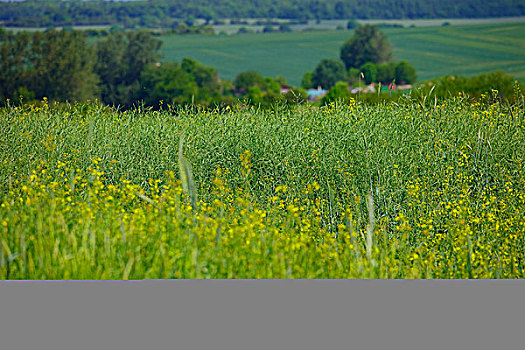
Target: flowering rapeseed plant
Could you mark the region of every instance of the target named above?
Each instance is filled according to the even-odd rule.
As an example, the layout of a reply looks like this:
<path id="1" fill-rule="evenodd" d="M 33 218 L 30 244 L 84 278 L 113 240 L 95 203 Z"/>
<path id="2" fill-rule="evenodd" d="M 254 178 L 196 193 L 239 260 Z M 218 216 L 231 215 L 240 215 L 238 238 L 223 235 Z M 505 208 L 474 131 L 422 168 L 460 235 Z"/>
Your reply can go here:
<path id="1" fill-rule="evenodd" d="M 525 191 L 525 118 L 522 104 L 506 106 L 493 99 L 472 103 L 460 96 L 427 106 L 411 102 L 374 106 L 363 105 L 353 100 L 348 104 L 332 104 L 318 109 L 303 105 L 283 115 L 282 111 L 259 111 L 243 108 L 224 111 L 174 110 L 121 112 L 91 104 L 57 106 L 44 101 L 40 106 L 9 106 L 0 110 L 0 152 L 0 279 L 128 279 L 151 278 L 520 278 L 524 277 Z M 180 137 L 184 130 L 186 136 L 182 155 Z M 199 191 L 199 198 L 191 195 L 191 187 Z"/>

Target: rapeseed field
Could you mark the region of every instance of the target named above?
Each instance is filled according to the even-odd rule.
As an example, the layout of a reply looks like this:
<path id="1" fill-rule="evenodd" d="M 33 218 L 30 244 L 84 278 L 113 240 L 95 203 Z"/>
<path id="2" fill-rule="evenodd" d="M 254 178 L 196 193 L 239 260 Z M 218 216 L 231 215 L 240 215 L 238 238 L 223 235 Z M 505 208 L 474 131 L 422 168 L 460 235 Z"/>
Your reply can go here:
<path id="1" fill-rule="evenodd" d="M 324 106 L 276 106 L 268 111 L 245 106 L 212 109 L 163 107 L 159 111 L 140 107 L 125 112 L 94 103 L 54 104 L 45 100 L 35 105 L 0 107 L 0 279 L 37 279 L 292 278 L 478 279 L 523 278 L 525 274 L 525 118 L 522 92 L 513 105 L 500 101 L 495 90 L 475 103 L 461 95 L 440 101 L 432 98 L 408 98 L 397 103 L 369 105 L 353 100 Z"/>

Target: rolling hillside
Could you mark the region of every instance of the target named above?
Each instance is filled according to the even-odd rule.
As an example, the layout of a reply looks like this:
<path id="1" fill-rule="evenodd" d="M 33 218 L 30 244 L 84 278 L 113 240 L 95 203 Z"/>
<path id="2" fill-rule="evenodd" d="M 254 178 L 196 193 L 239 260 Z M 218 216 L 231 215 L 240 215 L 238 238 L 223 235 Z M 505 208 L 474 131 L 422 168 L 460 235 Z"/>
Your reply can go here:
<path id="1" fill-rule="evenodd" d="M 394 56 L 396 60 L 407 60 L 416 67 L 420 81 L 448 74 L 459 74 L 472 75 L 499 69 L 523 82 L 525 78 L 525 23 L 501 23 L 464 26 L 448 26 L 383 29 L 394 47 Z M 338 58 L 340 45 L 353 34 L 348 31 L 314 31 L 308 32 L 274 33 L 260 34 L 256 33 L 228 36 L 164 36 L 162 52 L 165 60 L 180 60 L 184 57 L 191 57 L 207 65 L 216 67 L 223 78 L 232 79 L 241 71 L 256 70 L 267 76 L 285 76 L 292 85 L 299 85 L 303 74 L 314 69 L 318 62 L 323 58 Z"/>

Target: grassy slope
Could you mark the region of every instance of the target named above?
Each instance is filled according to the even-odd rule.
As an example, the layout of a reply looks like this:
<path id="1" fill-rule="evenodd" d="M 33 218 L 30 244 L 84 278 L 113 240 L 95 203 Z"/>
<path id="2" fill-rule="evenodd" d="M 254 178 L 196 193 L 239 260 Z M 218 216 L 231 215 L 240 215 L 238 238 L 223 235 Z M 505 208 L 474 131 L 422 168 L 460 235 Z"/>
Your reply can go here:
<path id="1" fill-rule="evenodd" d="M 464 26 L 434 27 L 422 27 L 384 30 L 394 47 L 395 60 L 408 60 L 416 67 L 420 80 L 424 80 L 448 74 L 464 74 L 471 75 L 499 69 L 525 82 L 525 23 L 508 23 Z M 265 34 L 247 34 L 224 37 L 214 36 L 170 36 L 162 38 L 164 42 L 162 52 L 166 60 L 179 60 L 184 57 L 191 57 L 203 63 L 217 68 L 223 78 L 232 79 L 238 72 L 255 69 L 266 76 L 284 75 L 293 85 L 299 85 L 304 72 L 313 70 L 321 58 L 337 58 L 341 44 L 351 36 L 351 31 L 320 31 Z"/>

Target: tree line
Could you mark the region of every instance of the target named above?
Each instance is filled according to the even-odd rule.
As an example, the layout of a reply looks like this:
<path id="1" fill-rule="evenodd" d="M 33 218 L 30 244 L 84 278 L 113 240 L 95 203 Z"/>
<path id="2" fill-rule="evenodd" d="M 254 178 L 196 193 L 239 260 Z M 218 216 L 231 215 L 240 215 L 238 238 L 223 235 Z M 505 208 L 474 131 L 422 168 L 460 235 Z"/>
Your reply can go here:
<path id="1" fill-rule="evenodd" d="M 324 104 L 336 99 L 350 97 L 352 88 L 363 84 L 380 83 L 384 85 L 403 84 L 414 84 L 417 80 L 417 72 L 407 61 L 393 62 L 390 45 L 383 34 L 376 26 L 365 25 L 357 28 L 353 36 L 341 46 L 340 60 L 329 58 L 321 60 L 313 72 L 305 73 L 301 87 L 290 87 L 284 77 L 264 77 L 256 71 L 241 72 L 231 81 L 221 79 L 216 69 L 202 64 L 188 57 L 179 62 L 161 62 L 159 52 L 162 42 L 149 31 L 116 31 L 94 40 L 85 36 L 81 31 L 52 29 L 41 32 L 24 32 L 14 33 L 0 29 L 0 102 L 26 103 L 47 98 L 56 102 L 98 100 L 107 105 L 129 108 L 139 103 L 158 108 L 163 104 L 172 105 L 197 104 L 207 106 L 233 105 L 241 102 L 267 107 L 280 103 L 293 104 L 305 102 L 308 98 L 307 89 L 321 87 L 329 91 L 320 103 Z M 464 90 L 476 98 L 493 88 L 500 90 L 500 96 L 511 98 L 515 82 L 511 77 L 500 72 L 473 78 L 457 77 L 446 77 L 436 81 L 432 89 L 437 97 Z M 363 100 L 376 103 L 381 97 L 377 94 L 363 94 Z M 393 97 L 390 90 L 388 97 Z"/>
<path id="2" fill-rule="evenodd" d="M 222 80 L 215 68 L 204 65 L 188 57 L 179 62 L 161 62 L 159 52 L 162 42 L 149 31 L 115 31 L 91 44 L 81 31 L 49 30 L 42 32 L 20 32 L 16 34 L 0 29 L 0 101 L 10 100 L 16 103 L 29 102 L 46 98 L 59 102 L 92 100 L 97 99 L 105 104 L 127 108 L 139 103 L 155 107 L 165 104 L 181 105 L 185 104 L 216 105 L 235 104 L 240 99 L 252 103 L 268 105 L 278 102 L 293 103 L 306 100 L 306 90 L 292 89 L 286 94 L 281 94 L 281 85 L 288 85 L 284 77 L 265 77 L 254 71 L 242 72 L 232 81 Z"/>
<path id="3" fill-rule="evenodd" d="M 459 1 L 453 0 L 327 0 L 281 0 L 277 2 L 270 0 L 251 1 L 247 0 L 196 0 L 192 1 L 176 0 L 165 0 L 121 2 L 117 1 L 87 1 L 74 0 L 70 1 L 44 1 L 0 2 L 0 23 L 5 26 L 36 27 L 79 25 L 121 25 L 127 28 L 144 27 L 152 28 L 165 27 L 175 27 L 180 23 L 179 19 L 203 19 L 208 23 L 214 19 L 237 18 L 278 18 L 298 20 L 317 19 L 341 19 L 358 18 L 362 19 L 377 18 L 388 19 L 449 18 L 475 18 L 525 15 L 525 7 L 522 0 L 498 0 L 490 1 L 468 0 Z"/>

